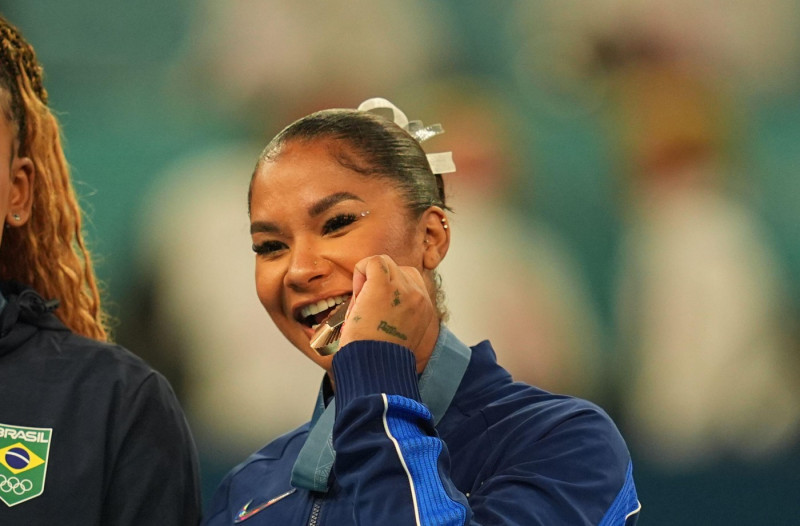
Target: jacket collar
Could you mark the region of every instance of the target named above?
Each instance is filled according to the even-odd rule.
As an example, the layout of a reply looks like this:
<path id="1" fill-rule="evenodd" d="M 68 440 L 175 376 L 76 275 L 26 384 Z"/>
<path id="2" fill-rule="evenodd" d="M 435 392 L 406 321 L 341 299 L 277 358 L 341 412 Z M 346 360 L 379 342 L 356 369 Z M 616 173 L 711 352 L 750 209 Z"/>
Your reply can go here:
<path id="1" fill-rule="evenodd" d="M 0 283 L 0 293 L 6 303 L 0 311 L 0 355 L 10 352 L 19 347 L 41 328 L 53 330 L 68 330 L 52 312 L 59 305 L 57 300 L 46 301 L 34 290 L 18 283 L 9 281 Z"/>
<path id="2" fill-rule="evenodd" d="M 472 352 L 470 348 L 455 337 L 443 324 L 434 350 L 426 367 L 419 379 L 419 386 L 422 402 L 430 409 L 434 419 L 434 424 L 438 424 L 451 404 L 469 364 Z M 310 425 L 310 431 L 305 443 L 298 456 L 292 472 L 292 485 L 314 491 L 324 492 L 328 490 L 329 477 L 335 458 L 335 452 L 332 446 L 332 431 L 335 414 L 335 398 L 325 406 L 325 386 L 324 381 L 319 393 Z"/>

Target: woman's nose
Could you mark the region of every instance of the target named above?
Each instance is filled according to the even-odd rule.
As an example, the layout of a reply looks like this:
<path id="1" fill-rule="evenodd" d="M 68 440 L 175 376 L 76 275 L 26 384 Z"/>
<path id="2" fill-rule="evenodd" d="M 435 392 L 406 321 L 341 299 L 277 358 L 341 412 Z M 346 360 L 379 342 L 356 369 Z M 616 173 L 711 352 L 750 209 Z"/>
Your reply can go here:
<path id="1" fill-rule="evenodd" d="M 318 255 L 316 251 L 309 249 L 296 249 L 292 255 L 285 278 L 286 285 L 296 290 L 303 289 L 313 282 L 324 277 L 329 267 L 326 260 Z"/>

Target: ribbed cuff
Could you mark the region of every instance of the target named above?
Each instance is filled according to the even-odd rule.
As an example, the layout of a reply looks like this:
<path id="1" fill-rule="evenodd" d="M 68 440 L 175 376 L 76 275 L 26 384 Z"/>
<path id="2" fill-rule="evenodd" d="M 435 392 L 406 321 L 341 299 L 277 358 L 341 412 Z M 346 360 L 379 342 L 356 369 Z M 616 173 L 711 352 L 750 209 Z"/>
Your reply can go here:
<path id="1" fill-rule="evenodd" d="M 382 393 L 399 395 L 419 401 L 420 397 L 416 369 L 415 355 L 407 348 L 390 342 L 369 340 L 362 340 L 348 344 L 336 353 L 333 360 L 333 368 L 337 405 L 337 409 L 343 407 L 351 400 L 357 397 L 372 394 Z"/>

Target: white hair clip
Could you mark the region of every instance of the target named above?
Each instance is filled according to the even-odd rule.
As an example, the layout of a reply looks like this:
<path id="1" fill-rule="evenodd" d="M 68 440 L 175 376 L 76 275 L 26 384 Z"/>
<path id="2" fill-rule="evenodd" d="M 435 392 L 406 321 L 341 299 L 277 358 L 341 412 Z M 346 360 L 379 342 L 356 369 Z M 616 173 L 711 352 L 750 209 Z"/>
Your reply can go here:
<path id="1" fill-rule="evenodd" d="M 359 105 L 358 110 L 363 111 L 371 111 L 377 109 L 389 109 L 392 113 L 392 118 L 393 122 L 408 132 L 417 142 L 421 143 L 437 135 L 444 133 L 443 127 L 439 124 L 424 126 L 421 120 L 409 121 L 405 114 L 391 102 L 383 98 L 370 98 Z M 452 152 L 443 152 L 439 153 L 426 154 L 430 167 L 434 174 L 442 174 L 455 172 L 456 168 L 452 158 Z"/>

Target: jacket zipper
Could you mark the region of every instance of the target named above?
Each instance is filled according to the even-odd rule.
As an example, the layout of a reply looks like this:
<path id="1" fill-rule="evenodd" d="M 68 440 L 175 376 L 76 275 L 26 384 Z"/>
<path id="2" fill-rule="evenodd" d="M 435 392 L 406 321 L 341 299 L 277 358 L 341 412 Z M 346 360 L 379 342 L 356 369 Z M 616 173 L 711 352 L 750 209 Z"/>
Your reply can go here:
<path id="1" fill-rule="evenodd" d="M 308 526 L 318 526 L 322 502 L 320 499 L 315 497 L 313 501 L 311 514 L 309 519 Z"/>

